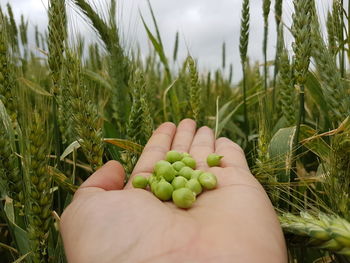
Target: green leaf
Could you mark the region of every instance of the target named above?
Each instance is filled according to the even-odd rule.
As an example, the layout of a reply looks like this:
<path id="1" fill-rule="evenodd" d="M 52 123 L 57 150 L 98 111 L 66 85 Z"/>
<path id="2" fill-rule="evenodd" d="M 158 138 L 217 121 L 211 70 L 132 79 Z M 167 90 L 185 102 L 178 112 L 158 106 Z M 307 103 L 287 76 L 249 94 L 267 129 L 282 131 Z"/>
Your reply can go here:
<path id="1" fill-rule="evenodd" d="M 147 0 L 148 4 L 151 14 L 152 19 L 153 21 L 157 36 L 158 41 L 161 45 L 162 47 L 162 41 L 161 39 L 159 30 L 157 22 L 154 14 L 153 9 L 151 5 L 150 0 Z"/>
<path id="2" fill-rule="evenodd" d="M 321 112 L 326 121 L 326 125 L 329 125 L 329 119 L 328 112 L 329 112 L 328 108 L 328 104 L 324 96 L 320 82 L 317 78 L 313 72 L 309 72 L 307 78 L 306 87 L 307 85 L 307 91 L 312 99 L 313 99 L 315 103 Z"/>
<path id="3" fill-rule="evenodd" d="M 78 188 L 79 187 L 71 183 L 71 180 L 64 175 L 61 171 L 54 167 L 50 166 L 49 167 L 49 172 L 55 182 L 63 189 L 71 194 L 74 194 Z"/>
<path id="4" fill-rule="evenodd" d="M 86 77 L 91 80 L 100 85 L 106 89 L 111 91 L 113 88 L 110 82 L 104 78 L 99 74 L 92 71 L 88 69 L 84 69 L 83 73 L 85 77 Z"/>
<path id="5" fill-rule="evenodd" d="M 13 202 L 12 198 L 6 197 L 5 201 L 4 210 L 5 213 L 9 223 L 9 227 L 10 227 L 14 236 L 17 247 L 20 253 L 20 254 L 24 255 L 30 251 L 28 235 L 27 232 L 20 227 L 15 223 L 15 216 Z"/>
<path id="6" fill-rule="evenodd" d="M 215 138 L 217 138 L 218 131 L 219 119 L 220 114 L 219 111 L 219 98 L 221 97 L 217 96 L 216 101 L 216 109 L 215 124 Z"/>
<path id="7" fill-rule="evenodd" d="M 144 19 L 142 15 L 143 14 L 140 14 L 142 21 L 148 36 L 151 42 L 163 65 L 164 66 L 168 82 L 169 84 L 172 80 L 172 77 L 167 58 L 164 51 L 164 48 L 161 41 L 160 36 L 158 29 L 151 6 L 150 7 L 157 33 L 158 39 L 158 41 L 155 37 L 151 32 Z M 172 89 L 170 92 L 172 111 L 172 116 L 175 123 L 178 123 L 180 114 L 179 100 L 175 89 Z M 164 121 L 168 121 L 167 117 L 166 115 Z"/>
<path id="8" fill-rule="evenodd" d="M 2 121 L 4 127 L 7 135 L 8 135 L 10 141 L 11 149 L 14 153 L 16 151 L 15 138 L 15 132 L 12 125 L 12 122 L 2 101 L 0 99 L 0 121 Z"/>
<path id="9" fill-rule="evenodd" d="M 169 66 L 168 65 L 168 61 L 165 55 L 163 47 L 161 43 L 157 41 L 157 40 L 150 30 L 145 21 L 142 15 L 141 16 L 142 22 L 144 26 L 148 36 L 153 46 L 165 68 L 168 74 L 170 74 Z M 170 80 L 172 78 L 169 78 L 169 79 Z M 169 77 L 171 76 L 167 76 Z M 169 70 L 169 73 L 168 72 Z"/>
<path id="10" fill-rule="evenodd" d="M 167 95 L 169 91 L 173 88 L 177 80 L 177 79 L 173 81 L 165 90 L 163 94 L 163 108 L 164 120 L 167 120 Z"/>
<path id="11" fill-rule="evenodd" d="M 118 130 L 116 129 L 114 125 L 107 121 L 105 121 L 103 125 L 103 137 L 108 138 L 119 138 L 122 136 Z M 111 159 L 118 160 L 120 160 L 120 157 L 118 149 L 112 145 L 106 145 L 107 147 L 107 149 L 111 156 Z"/>
<path id="12" fill-rule="evenodd" d="M 114 145 L 118 147 L 136 154 L 141 154 L 143 149 L 143 146 L 128 140 L 123 139 L 111 138 L 104 138 L 103 141 Z"/>
<path id="13" fill-rule="evenodd" d="M 19 258 L 12 263 L 19 263 L 24 261 L 32 252 L 29 252 Z"/>
<path id="14" fill-rule="evenodd" d="M 235 100 L 231 100 L 227 102 L 219 109 L 219 113 L 218 114 L 220 120 L 223 116 L 225 116 L 226 113 L 231 105 L 234 101 Z"/>
<path id="15" fill-rule="evenodd" d="M 18 253 L 17 249 L 14 248 L 4 243 L 0 242 L 0 248 L 3 248 L 4 249 L 12 252 L 18 254 Z"/>
<path id="16" fill-rule="evenodd" d="M 283 128 L 277 131 L 274 135 L 271 140 L 268 148 L 269 156 L 273 163 L 276 169 L 276 173 L 278 182 L 290 182 L 290 174 L 292 166 L 293 148 L 293 144 L 295 139 L 296 131 L 296 126 L 292 126 L 294 127 Z"/>
<path id="17" fill-rule="evenodd" d="M 300 139 L 302 144 L 311 151 L 321 158 L 321 160 L 325 161 L 325 162 L 329 163 L 329 157 L 331 149 L 329 145 L 324 141 L 322 137 L 313 137 L 317 134 L 316 130 L 315 130 L 310 127 L 306 125 L 301 125 L 300 130 Z"/>
<path id="18" fill-rule="evenodd" d="M 240 110 L 243 105 L 243 101 L 237 105 L 222 121 L 219 120 L 219 123 L 216 136 L 218 137 L 222 131 L 226 126 L 233 116 L 235 114 Z M 230 105 L 234 100 L 232 100 L 223 105 L 219 112 L 219 117 L 220 118 L 224 116 L 221 116 L 220 117 L 221 114 L 224 115 L 225 113 L 228 109 Z M 247 103 L 254 103 L 255 101 L 262 92 L 258 92 L 252 95 L 247 98 Z"/>
<path id="19" fill-rule="evenodd" d="M 19 78 L 19 81 L 23 83 L 26 86 L 36 93 L 40 95 L 51 97 L 53 96 L 53 95 L 44 89 L 39 85 L 29 80 L 22 77 L 23 78 Z"/>
<path id="20" fill-rule="evenodd" d="M 73 141 L 64 151 L 60 157 L 61 162 L 63 160 L 70 154 L 75 150 L 79 149 L 81 146 L 81 142 L 84 140 L 80 139 L 76 141 Z"/>

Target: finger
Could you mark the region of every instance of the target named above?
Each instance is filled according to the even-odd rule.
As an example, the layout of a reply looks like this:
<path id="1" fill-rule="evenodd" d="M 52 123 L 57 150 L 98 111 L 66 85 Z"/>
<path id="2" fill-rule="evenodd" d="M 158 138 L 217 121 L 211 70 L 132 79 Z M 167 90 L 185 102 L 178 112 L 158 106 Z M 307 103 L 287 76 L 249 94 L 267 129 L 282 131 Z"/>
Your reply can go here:
<path id="1" fill-rule="evenodd" d="M 152 173 L 155 163 L 160 160 L 164 158 L 166 152 L 170 150 L 171 144 L 176 130 L 176 126 L 172 123 L 168 122 L 160 125 L 158 129 L 154 132 L 152 136 L 146 145 L 133 171 L 131 179 L 137 174 L 142 173 Z M 131 180 L 129 180 L 128 186 L 131 184 Z"/>
<path id="2" fill-rule="evenodd" d="M 123 188 L 124 181 L 125 177 L 125 173 L 123 168 L 121 164 L 119 162 L 115 161 L 109 161 L 103 166 L 90 176 L 80 187 L 81 188 L 90 188 L 88 187 L 100 188 L 107 191 L 110 190 L 119 190 Z"/>
<path id="3" fill-rule="evenodd" d="M 115 161 L 109 161 L 103 166 L 94 173 L 79 187 L 74 196 L 74 198 L 83 193 L 92 193 L 100 191 L 120 190 L 124 187 L 125 174 L 124 170 L 122 166 L 119 162 Z"/>
<path id="4" fill-rule="evenodd" d="M 176 150 L 182 152 L 188 152 L 195 134 L 196 128 L 196 122 L 190 119 L 183 119 L 179 124 L 177 128 L 176 132 L 172 145 L 171 150 Z"/>
<path id="5" fill-rule="evenodd" d="M 206 159 L 209 154 L 214 152 L 214 150 L 215 140 L 213 130 L 208 127 L 205 126 L 200 128 L 195 135 L 192 144 L 190 148 L 190 153 L 196 161 L 197 165 L 196 169 L 207 169 L 208 167 L 206 160 Z"/>
<path id="6" fill-rule="evenodd" d="M 222 137 L 222 138 L 217 139 L 215 143 L 215 153 L 219 155 L 224 156 L 221 160 L 221 166 L 224 167 L 239 167 L 244 169 L 249 170 L 249 169 L 244 152 L 240 146 L 227 138 Z"/>
<path id="7" fill-rule="evenodd" d="M 259 186 L 258 188 L 260 188 L 260 183 L 259 183 L 249 170 L 239 167 L 228 167 L 224 169 L 220 167 L 212 167 L 208 169 L 208 171 L 214 174 L 217 178 L 217 187 L 218 189 L 228 187 L 226 186 L 239 185 L 244 185 L 248 186 L 253 187 Z"/>

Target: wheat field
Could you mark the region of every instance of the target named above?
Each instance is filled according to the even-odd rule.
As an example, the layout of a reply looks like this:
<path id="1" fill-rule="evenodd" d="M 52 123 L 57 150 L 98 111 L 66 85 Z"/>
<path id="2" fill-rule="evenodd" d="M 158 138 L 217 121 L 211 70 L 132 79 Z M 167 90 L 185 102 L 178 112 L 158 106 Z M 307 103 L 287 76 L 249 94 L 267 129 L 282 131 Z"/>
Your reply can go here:
<path id="1" fill-rule="evenodd" d="M 225 136 L 238 143 L 244 149 L 252 172 L 266 190 L 278 214 L 288 246 L 289 261 L 294 263 L 307 262 L 350 262 L 350 82 L 348 66 L 350 62 L 350 4 L 342 0 L 332 0 L 324 26 L 314 0 L 284 0 L 293 6 L 292 26 L 288 27 L 282 19 L 283 0 L 262 1 L 264 39 L 261 43 L 264 61 L 252 62 L 249 58 L 250 0 L 241 0 L 241 23 L 239 44 L 240 60 L 235 63 L 241 66 L 243 77 L 236 85 L 232 80 L 232 64 L 228 74 L 223 73 L 226 58 L 225 43 L 222 48 L 222 67 L 208 73 L 201 73 L 196 58 L 189 55 L 181 64 L 176 63 L 180 38 L 177 33 L 173 54 L 166 54 L 152 6 L 148 1 L 153 23 L 148 23 L 142 18 L 143 25 L 153 49 L 144 59 L 138 50 L 129 51 L 122 43 L 117 21 L 116 0 L 107 0 L 108 14 L 100 14 L 85 0 L 49 0 L 47 33 L 35 31 L 35 53 L 28 43 L 28 22 L 23 18 L 17 24 L 10 3 L 0 11 L 0 262 L 66 262 L 63 247 L 58 228 L 60 216 L 80 184 L 108 160 L 119 160 L 129 176 L 145 144 L 156 126 L 166 121 L 177 123 L 184 118 L 193 118 L 199 125 L 207 125 L 215 130 L 215 137 Z M 72 45 L 69 34 L 67 10 L 73 6 L 80 10 L 84 19 L 97 33 L 98 39 L 86 46 L 83 38 Z M 274 45 L 274 61 L 267 61 L 267 45 Z M 268 40 L 268 31 L 274 31 L 278 37 L 275 44 Z M 286 47 L 285 36 L 289 32 L 293 38 L 292 48 Z M 276 28 L 268 24 L 271 15 L 275 18 Z"/>

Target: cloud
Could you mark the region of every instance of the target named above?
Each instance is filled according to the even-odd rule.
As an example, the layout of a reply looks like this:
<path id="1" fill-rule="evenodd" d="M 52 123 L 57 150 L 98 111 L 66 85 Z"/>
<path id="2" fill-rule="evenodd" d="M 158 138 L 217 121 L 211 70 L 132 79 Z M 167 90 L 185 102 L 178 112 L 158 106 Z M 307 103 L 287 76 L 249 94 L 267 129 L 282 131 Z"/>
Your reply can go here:
<path id="1" fill-rule="evenodd" d="M 208 0 L 179 0 L 173 1 L 151 0 L 152 5 L 159 27 L 167 55 L 172 58 L 175 36 L 178 30 L 180 35 L 179 57 L 184 58 L 188 51 L 199 60 L 201 68 L 214 69 L 221 65 L 221 51 L 222 43 L 226 41 L 227 64 L 232 63 L 236 73 L 236 80 L 240 76 L 239 37 L 242 0 L 220 0 L 216 1 Z M 149 42 L 140 18 L 139 11 L 141 12 L 150 28 L 154 29 L 152 20 L 146 0 L 119 0 L 118 21 L 121 26 L 122 35 L 127 45 L 135 47 L 138 42 L 143 53 L 147 53 L 149 49 Z M 262 0 L 251 0 L 250 5 L 251 16 L 250 21 L 250 39 L 248 53 L 252 60 L 262 60 L 263 21 L 262 14 Z M 41 0 L 10 0 L 17 20 L 23 14 L 28 18 L 32 27 L 31 34 L 36 23 L 42 31 L 47 27 L 47 6 Z M 68 4 L 72 32 L 78 32 L 91 40 L 97 37 L 81 18 L 77 17 L 77 12 L 71 10 L 72 4 Z M 273 7 L 274 1 L 272 1 L 269 23 L 270 23 L 268 59 L 274 59 L 276 36 Z M 284 1 L 283 18 L 287 26 L 291 25 L 292 2 Z M 106 14 L 106 7 L 107 0 L 94 0 L 95 9 Z M 324 18 L 329 4 L 325 0 L 319 2 L 319 12 Z M 287 47 L 290 43 L 291 39 L 286 29 L 287 37 Z"/>

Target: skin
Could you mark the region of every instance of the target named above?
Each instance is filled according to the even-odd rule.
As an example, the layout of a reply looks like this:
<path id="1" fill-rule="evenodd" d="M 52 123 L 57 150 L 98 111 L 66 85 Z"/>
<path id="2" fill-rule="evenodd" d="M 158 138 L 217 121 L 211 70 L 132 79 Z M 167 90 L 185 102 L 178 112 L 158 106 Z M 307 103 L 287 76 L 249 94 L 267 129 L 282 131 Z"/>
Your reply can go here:
<path id="1" fill-rule="evenodd" d="M 263 188 L 250 173 L 243 151 L 239 146 L 226 138 L 215 139 L 212 129 L 203 126 L 196 131 L 196 125 L 194 121 L 187 119 L 180 122 L 177 128 L 173 123 L 164 123 L 156 130 L 145 147 L 132 175 L 139 175 L 149 176 L 155 163 L 163 158 L 168 150 L 176 150 L 190 153 L 197 162 L 197 169 L 209 171 L 218 177 L 218 185 L 216 189 L 202 193 L 189 210 L 180 209 L 170 202 L 162 202 L 147 191 L 133 188 L 130 181 L 124 186 L 124 170 L 118 162 L 110 161 L 83 183 L 76 193 L 72 202 L 62 214 L 60 228 L 69 263 L 150 262 L 239 262 L 280 263 L 287 262 L 287 255 L 285 241 L 275 212 Z M 212 152 L 223 156 L 220 167 L 209 168 L 206 163 L 206 157 Z"/>

